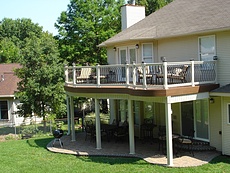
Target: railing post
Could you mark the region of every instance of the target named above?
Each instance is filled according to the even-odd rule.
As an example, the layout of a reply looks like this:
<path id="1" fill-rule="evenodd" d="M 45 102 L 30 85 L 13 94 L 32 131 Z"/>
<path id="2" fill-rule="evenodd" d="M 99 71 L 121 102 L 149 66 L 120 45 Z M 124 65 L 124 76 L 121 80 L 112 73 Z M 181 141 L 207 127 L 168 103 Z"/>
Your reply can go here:
<path id="1" fill-rule="evenodd" d="M 215 74 L 215 83 L 217 84 L 218 83 L 217 80 L 218 79 L 217 76 L 217 57 L 215 61 L 214 59 L 214 63 L 213 61 L 215 68 L 214 66 Z"/>
<path id="2" fill-rule="evenodd" d="M 128 88 L 129 84 L 129 63 L 128 65 L 126 61 L 125 67 L 126 73 L 126 85 Z"/>
<path id="3" fill-rule="evenodd" d="M 146 81 L 146 68 L 145 70 L 146 65 L 143 61 L 142 63 L 142 67 L 143 77 L 143 87 L 146 88 L 147 88 Z"/>
<path id="4" fill-rule="evenodd" d="M 100 86 L 100 65 L 98 63 L 96 66 L 96 74 L 97 86 Z"/>
<path id="5" fill-rule="evenodd" d="M 136 86 L 136 69 L 135 62 L 133 62 L 133 72 L 132 70 L 133 78 L 133 85 Z"/>
<path id="6" fill-rule="evenodd" d="M 168 72 L 167 71 L 167 62 L 165 62 L 167 61 L 163 62 L 164 71 L 163 75 L 164 73 L 164 88 L 167 89 L 168 89 L 168 85 L 167 76 Z"/>
<path id="7" fill-rule="evenodd" d="M 65 63 L 64 67 L 65 73 L 65 83 L 68 83 L 69 82 L 68 73 L 68 67 Z"/>
<path id="8" fill-rule="evenodd" d="M 192 78 L 191 79 L 192 87 L 196 86 L 195 85 L 195 75 L 194 64 L 194 60 L 192 60 L 191 63 L 191 76 Z"/>
<path id="9" fill-rule="evenodd" d="M 76 67 L 75 63 L 71 64 L 73 65 L 73 85 L 77 84 L 76 83 Z"/>

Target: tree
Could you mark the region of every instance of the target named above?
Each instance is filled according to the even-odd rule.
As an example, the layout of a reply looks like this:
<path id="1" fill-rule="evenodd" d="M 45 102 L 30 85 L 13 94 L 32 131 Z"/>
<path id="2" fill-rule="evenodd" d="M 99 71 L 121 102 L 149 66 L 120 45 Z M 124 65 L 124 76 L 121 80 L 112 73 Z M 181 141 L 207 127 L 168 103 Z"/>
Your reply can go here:
<path id="1" fill-rule="evenodd" d="M 11 63 L 16 62 L 21 64 L 22 68 L 16 70 L 16 75 L 20 78 L 20 82 L 18 84 L 18 91 L 15 96 L 20 100 L 19 115 L 26 117 L 31 116 L 33 113 L 41 117 L 45 120 L 47 114 L 54 114 L 58 117 L 65 115 L 66 106 L 65 105 L 65 95 L 63 85 L 64 81 L 63 77 L 64 71 L 63 65 L 60 61 L 57 42 L 51 34 L 42 31 L 42 27 L 38 26 L 38 24 L 34 24 L 30 19 L 18 19 L 14 20 L 5 18 L 0 23 L 0 63 Z"/>
<path id="2" fill-rule="evenodd" d="M 59 116 L 65 114 L 65 103 L 64 105 L 65 95 L 63 85 L 63 66 L 60 62 L 59 55 L 56 42 L 51 34 L 47 33 L 42 33 L 41 37 L 39 38 L 35 35 L 25 39 L 25 46 L 22 51 L 23 53 L 23 58 L 21 61 L 22 68 L 16 70 L 16 74 L 21 80 L 18 85 L 19 90 L 16 94 L 22 104 L 19 111 L 23 117 L 29 116 L 33 113 L 41 117 L 45 120 L 48 113 L 53 113 Z"/>
<path id="3" fill-rule="evenodd" d="M 34 24 L 30 19 L 17 19 L 15 20 L 7 18 L 4 18 L 0 23 L 0 63 L 11 63 L 20 62 L 21 58 L 23 58 L 22 54 L 24 53 L 22 51 L 25 46 L 25 39 L 30 37 L 34 35 L 35 36 L 39 38 L 42 34 L 42 28 L 38 24 Z"/>
<path id="4" fill-rule="evenodd" d="M 146 16 L 147 16 L 159 9 L 171 2 L 174 0 L 139 0 L 138 3 L 140 5 L 142 5 L 146 7 Z"/>
<path id="5" fill-rule="evenodd" d="M 84 64 L 85 62 L 94 63 L 104 64 L 107 62 L 106 57 L 106 50 L 100 48 L 96 46 L 106 40 L 117 33 L 121 30 L 120 13 L 120 7 L 124 4 L 124 0 L 71 0 L 69 5 L 67 11 L 61 13 L 61 15 L 58 19 L 56 25 L 57 30 L 58 28 L 59 34 L 57 38 L 59 41 L 59 47 L 62 58 L 70 63 Z"/>

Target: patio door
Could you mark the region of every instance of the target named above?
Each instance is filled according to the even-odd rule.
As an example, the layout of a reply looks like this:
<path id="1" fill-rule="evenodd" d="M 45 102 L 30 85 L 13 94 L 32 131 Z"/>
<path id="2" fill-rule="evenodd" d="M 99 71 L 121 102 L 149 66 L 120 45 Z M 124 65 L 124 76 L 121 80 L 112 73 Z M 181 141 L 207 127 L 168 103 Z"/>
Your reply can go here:
<path id="1" fill-rule="evenodd" d="M 193 101 L 190 101 L 186 102 L 182 102 L 181 105 L 181 114 L 182 130 L 182 135 L 185 136 L 189 136 L 192 129 L 193 131 L 194 129 L 194 122 L 193 105 Z"/>
<path id="2" fill-rule="evenodd" d="M 136 54 L 137 55 L 135 47 L 127 47 L 125 48 L 120 48 L 119 50 L 119 54 L 120 64 L 124 64 L 128 63 L 129 64 L 133 64 L 134 61 L 135 63 L 137 58 Z M 122 70 L 121 75 L 122 81 L 124 81 L 126 77 L 126 73 L 125 68 L 122 68 L 121 72 Z M 130 68 L 129 71 L 129 77 L 132 82 L 132 68 Z"/>
<path id="3" fill-rule="evenodd" d="M 123 48 L 119 49 L 119 52 L 120 64 L 126 64 L 127 60 L 127 52 L 126 48 Z M 125 81 L 126 75 L 125 67 L 122 67 L 121 70 L 121 74 L 117 76 L 120 78 L 119 81 Z"/>
<path id="4" fill-rule="evenodd" d="M 135 47 L 129 47 L 128 50 L 128 63 L 131 64 L 136 63 L 136 51 Z M 133 68 L 131 68 L 133 67 L 129 68 L 129 80 L 132 81 L 133 81 Z"/>
<path id="5" fill-rule="evenodd" d="M 194 101 L 182 102 L 181 105 L 181 115 L 182 131 L 182 135 L 185 136 L 192 135 L 190 134 L 191 130 L 194 130 L 196 139 L 207 141 L 209 140 L 209 130 L 208 109 L 208 100 L 206 99 L 202 99 L 204 100 L 197 100 L 193 102 Z"/>
<path id="6" fill-rule="evenodd" d="M 208 110 L 208 99 L 204 99 L 202 100 L 196 100 L 195 103 L 195 124 L 196 130 L 195 128 L 196 134 L 196 138 L 202 140 L 209 140 L 209 127 Z"/>

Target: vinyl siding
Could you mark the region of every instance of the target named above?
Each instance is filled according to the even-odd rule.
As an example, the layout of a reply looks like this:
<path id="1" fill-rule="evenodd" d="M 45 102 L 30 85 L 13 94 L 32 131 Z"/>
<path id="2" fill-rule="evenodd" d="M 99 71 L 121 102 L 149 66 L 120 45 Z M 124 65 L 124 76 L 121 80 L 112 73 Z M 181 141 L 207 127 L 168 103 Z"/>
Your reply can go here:
<path id="1" fill-rule="evenodd" d="M 160 61 L 160 57 L 164 56 L 165 58 L 166 56 L 167 61 L 188 61 L 191 59 L 198 60 L 198 36 L 191 36 L 187 37 L 182 37 L 174 38 L 159 40 L 158 43 L 158 61 Z"/>
<path id="2" fill-rule="evenodd" d="M 217 150 L 220 151 L 222 150 L 222 135 L 218 133 L 223 130 L 222 129 L 221 124 L 222 126 L 221 119 L 221 98 L 219 97 L 213 97 L 214 99 L 214 103 L 210 103 L 210 107 L 209 105 L 210 111 L 209 109 L 210 114 L 209 118 L 210 132 L 210 145 L 214 147 L 216 147 Z"/>
<path id="3" fill-rule="evenodd" d="M 228 111 L 227 106 L 228 102 L 230 105 L 230 98 L 225 97 L 224 99 L 223 97 L 223 103 L 222 107 L 223 111 L 222 118 L 223 121 L 222 122 L 223 127 L 222 136 L 223 143 L 222 146 L 222 153 L 225 155 L 230 155 L 230 124 L 227 123 L 227 116 L 228 114 L 227 109 Z"/>
<path id="4" fill-rule="evenodd" d="M 216 45 L 217 49 L 218 65 L 218 84 L 219 82 L 221 86 L 228 84 L 229 84 L 230 78 L 230 71 L 229 66 L 230 68 L 230 31 L 226 32 L 221 32 L 216 34 Z"/>

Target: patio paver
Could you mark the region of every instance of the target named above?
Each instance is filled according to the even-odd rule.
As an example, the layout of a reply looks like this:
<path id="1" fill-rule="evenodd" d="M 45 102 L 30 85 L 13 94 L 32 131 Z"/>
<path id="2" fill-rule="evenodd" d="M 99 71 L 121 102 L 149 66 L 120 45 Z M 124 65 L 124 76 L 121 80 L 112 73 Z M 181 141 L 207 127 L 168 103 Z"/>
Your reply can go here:
<path id="1" fill-rule="evenodd" d="M 61 139 L 64 144 L 63 148 L 60 147 L 59 143 L 55 143 L 53 148 L 53 140 L 47 145 L 47 149 L 53 152 L 69 154 L 83 156 L 103 156 L 126 157 L 136 157 L 141 158 L 150 163 L 160 165 L 167 166 L 167 159 L 165 155 L 163 155 L 161 151 L 158 151 L 158 143 L 152 142 L 146 142 L 144 143 L 137 139 L 135 142 L 135 148 L 136 154 L 129 154 L 129 145 L 128 141 L 120 141 L 116 142 L 112 140 L 109 143 L 106 139 L 102 140 L 102 149 L 96 149 L 96 145 L 95 141 L 91 141 L 90 143 L 90 139 L 85 141 L 85 136 L 84 132 L 76 133 L 76 141 L 71 141 L 71 136 L 63 136 Z M 188 151 L 184 151 L 180 153 L 180 157 L 174 156 L 173 163 L 174 163 L 173 167 L 188 167 L 199 166 L 207 163 L 220 154 L 219 152 L 215 151 L 194 151 L 194 158 Z"/>

